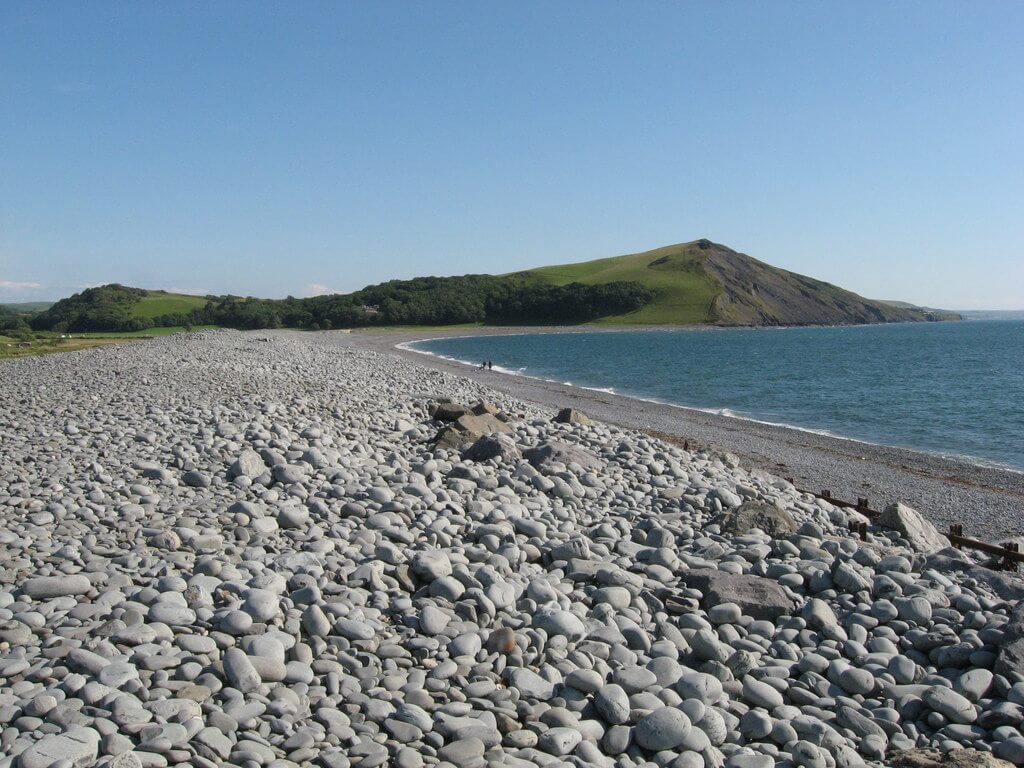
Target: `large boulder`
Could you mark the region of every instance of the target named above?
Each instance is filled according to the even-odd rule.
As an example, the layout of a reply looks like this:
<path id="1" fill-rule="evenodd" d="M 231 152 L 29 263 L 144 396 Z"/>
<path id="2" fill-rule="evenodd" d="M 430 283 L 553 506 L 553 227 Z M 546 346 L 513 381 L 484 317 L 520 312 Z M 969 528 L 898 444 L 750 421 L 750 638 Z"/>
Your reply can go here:
<path id="1" fill-rule="evenodd" d="M 79 768 L 93 765 L 98 756 L 100 737 L 99 733 L 91 728 L 75 726 L 63 733 L 47 735 L 25 750 L 19 758 L 19 765 L 23 768 L 47 768 L 57 762 Z"/>
<path id="2" fill-rule="evenodd" d="M 439 447 L 458 448 L 474 442 L 485 435 L 496 433 L 510 434 L 513 430 L 508 424 L 496 416 L 489 414 L 476 415 L 472 414 L 467 414 L 459 417 L 452 423 L 440 431 L 437 436 L 436 443 Z"/>
<path id="3" fill-rule="evenodd" d="M 702 603 L 706 610 L 723 603 L 734 603 L 739 606 L 744 616 L 749 616 L 757 620 L 766 620 L 775 622 L 781 617 L 790 614 L 796 606 L 779 584 L 771 579 L 749 575 L 736 575 L 712 569 L 693 569 L 680 572 L 680 577 L 688 587 L 699 590 L 703 596 Z"/>
<path id="4" fill-rule="evenodd" d="M 888 506 L 876 520 L 879 525 L 896 530 L 903 538 L 907 540 L 911 548 L 919 552 L 935 552 L 949 545 L 948 539 L 939 533 L 937 529 L 918 512 L 906 505 L 897 502 Z"/>
<path id="5" fill-rule="evenodd" d="M 455 403 L 439 403 L 431 408 L 431 415 L 435 420 L 445 422 L 454 422 L 462 416 L 472 414 L 472 409 L 466 406 Z"/>
<path id="6" fill-rule="evenodd" d="M 781 537 L 794 533 L 797 529 L 796 522 L 788 512 L 774 505 L 754 500 L 750 500 L 735 508 L 725 511 L 713 519 L 712 523 L 718 525 L 724 534 L 743 535 L 755 527 L 774 537 Z"/>
<path id="7" fill-rule="evenodd" d="M 1000 572 L 979 566 L 963 552 L 952 547 L 946 548 L 928 555 L 925 562 L 925 569 L 934 569 L 940 573 L 961 572 L 967 577 L 986 585 L 1003 600 L 1011 602 L 1024 600 L 1024 580 L 1019 575 Z"/>
<path id="8" fill-rule="evenodd" d="M 1024 675 L 1024 603 L 1018 603 L 1011 615 L 1010 621 L 1003 628 L 1004 632 L 995 666 L 995 673 L 1007 676 L 1012 673 Z"/>
<path id="9" fill-rule="evenodd" d="M 497 459 L 502 463 L 516 463 L 523 457 L 513 438 L 506 434 L 500 433 L 481 436 L 468 448 L 462 454 L 463 458 L 478 462 Z"/>
<path id="10" fill-rule="evenodd" d="M 910 749 L 890 752 L 888 764 L 895 768 L 1012 768 L 1012 763 L 996 758 L 992 754 L 971 749 L 959 749 L 944 753 L 936 749 Z"/>
<path id="11" fill-rule="evenodd" d="M 534 467 L 539 468 L 556 463 L 567 465 L 576 464 L 587 470 L 593 470 L 600 469 L 603 465 L 602 460 L 591 452 L 581 447 L 558 441 L 549 441 L 525 451 L 524 456 Z"/>
<path id="12" fill-rule="evenodd" d="M 578 410 L 571 408 L 562 408 L 554 418 L 554 422 L 559 423 L 586 425 L 590 425 L 594 423 L 590 418 Z"/>

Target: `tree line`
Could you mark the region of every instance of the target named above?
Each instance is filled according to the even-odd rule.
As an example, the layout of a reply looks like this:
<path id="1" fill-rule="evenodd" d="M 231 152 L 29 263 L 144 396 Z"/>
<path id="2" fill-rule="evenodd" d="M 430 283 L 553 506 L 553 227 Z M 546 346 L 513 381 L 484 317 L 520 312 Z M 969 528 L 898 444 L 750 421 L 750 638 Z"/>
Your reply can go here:
<path id="1" fill-rule="evenodd" d="M 132 308 L 147 292 L 115 284 L 89 289 L 59 302 L 30 320 L 33 329 L 74 332 L 97 331 L 131 331 L 157 327 L 213 325 L 241 329 L 283 328 L 322 329 L 399 325 L 446 325 L 470 323 L 503 324 L 564 324 L 586 322 L 603 316 L 623 314 L 639 309 L 653 298 L 653 292 L 636 282 L 617 282 L 598 285 L 571 284 L 555 287 L 525 274 L 507 276 L 471 275 L 444 278 L 430 277 L 389 281 L 351 293 L 304 298 L 268 299 L 231 296 L 207 296 L 207 303 L 188 312 L 166 314 L 149 319 L 133 316 Z"/>

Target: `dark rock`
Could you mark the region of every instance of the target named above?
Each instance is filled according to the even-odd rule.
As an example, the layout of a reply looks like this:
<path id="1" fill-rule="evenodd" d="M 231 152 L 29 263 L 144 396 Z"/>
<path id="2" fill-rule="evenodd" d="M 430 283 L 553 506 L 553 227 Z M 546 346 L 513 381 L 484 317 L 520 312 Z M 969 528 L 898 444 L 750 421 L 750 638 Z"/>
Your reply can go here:
<path id="1" fill-rule="evenodd" d="M 516 463 L 522 458 L 521 452 L 511 437 L 505 434 L 497 433 L 481 437 L 462 453 L 463 458 L 479 462 L 497 458 L 504 463 Z"/>
<path id="2" fill-rule="evenodd" d="M 1018 603 L 1011 615 L 1010 621 L 1005 625 L 1003 638 L 1000 644 L 999 651 L 994 670 L 997 674 L 1008 675 L 1012 672 L 1024 675 L 1024 603 Z"/>
<path id="3" fill-rule="evenodd" d="M 432 408 L 431 415 L 434 420 L 445 422 L 455 422 L 461 417 L 467 415 L 472 415 L 472 410 L 468 407 L 460 404 L 452 403 L 440 403 Z"/>
<path id="4" fill-rule="evenodd" d="M 561 423 L 585 425 L 590 425 L 594 422 L 583 413 L 572 408 L 562 408 L 554 418 L 555 423 Z"/>
<path id="5" fill-rule="evenodd" d="M 688 587 L 699 590 L 703 596 L 702 603 L 708 608 L 724 603 L 734 603 L 741 607 L 743 615 L 750 616 L 756 620 L 768 620 L 774 622 L 782 616 L 791 614 L 795 607 L 791 599 L 776 581 L 766 578 L 748 575 L 735 575 L 711 569 L 695 569 L 681 572 L 680 577 Z"/>
<path id="6" fill-rule="evenodd" d="M 435 443 L 440 447 L 458 448 L 468 443 L 473 443 L 482 436 L 494 433 L 511 433 L 512 429 L 504 421 L 490 414 L 478 415 L 469 414 L 458 417 L 450 426 L 446 427 L 439 432 Z"/>

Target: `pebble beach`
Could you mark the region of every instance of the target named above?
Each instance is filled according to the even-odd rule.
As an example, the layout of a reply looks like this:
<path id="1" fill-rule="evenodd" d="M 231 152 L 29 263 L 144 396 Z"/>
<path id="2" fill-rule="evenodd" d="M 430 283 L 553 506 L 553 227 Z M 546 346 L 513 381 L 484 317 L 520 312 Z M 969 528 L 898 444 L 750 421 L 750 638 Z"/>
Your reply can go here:
<path id="1" fill-rule="evenodd" d="M 335 343 L 402 356 L 426 366 L 466 376 L 518 398 L 554 408 L 572 405 L 607 423 L 739 456 L 745 466 L 792 478 L 799 487 L 814 491 L 830 490 L 836 498 L 852 501 L 865 496 L 873 508 L 881 508 L 894 501 L 902 501 L 920 510 L 944 532 L 954 523 L 962 524 L 966 534 L 989 542 L 1024 537 L 1024 472 L 958 457 L 854 440 L 826 434 L 646 400 L 531 377 L 483 370 L 448 359 L 415 351 L 415 341 L 455 336 L 539 333 L 619 333 L 618 329 L 587 326 L 572 328 L 493 327 L 421 330 L 382 330 L 324 334 Z M 709 328 L 706 334 L 729 332 Z M 648 328 L 651 333 L 672 329 Z"/>
<path id="2" fill-rule="evenodd" d="M 800 473 L 729 449 L 728 438 L 696 440 L 690 451 L 564 398 L 557 405 L 391 351 L 356 335 L 216 332 L 195 333 L 0 364 L 0 768 L 206 766 L 464 768 L 512 767 L 689 768 L 1024 765 L 1024 580 L 950 546 L 942 535 L 943 495 L 967 493 L 992 516 L 991 536 L 1005 534 L 985 498 L 1013 498 L 1013 478 L 981 474 L 983 482 L 939 484 L 937 471 L 923 506 L 913 486 L 889 488 L 892 502 L 863 542 L 848 530 L 861 516 L 799 491 L 783 477 Z"/>

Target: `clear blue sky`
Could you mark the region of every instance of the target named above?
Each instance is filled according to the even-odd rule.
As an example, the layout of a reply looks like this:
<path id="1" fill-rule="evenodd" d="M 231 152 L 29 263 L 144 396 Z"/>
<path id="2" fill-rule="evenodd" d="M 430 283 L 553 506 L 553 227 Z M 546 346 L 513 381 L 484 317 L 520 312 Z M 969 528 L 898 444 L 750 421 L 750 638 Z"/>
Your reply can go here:
<path id="1" fill-rule="evenodd" d="M 103 281 L 200 292 L 278 296 L 353 289 L 388 278 L 496 271 L 616 255 L 706 236 L 782 267 L 834 282 L 867 295 L 958 308 L 1024 308 L 1024 2 L 740 3 L 245 3 L 12 2 L 0 3 L 0 301 L 55 298 Z"/>

